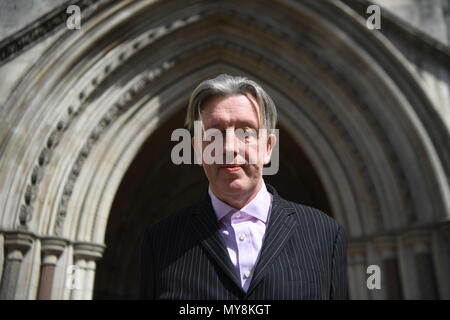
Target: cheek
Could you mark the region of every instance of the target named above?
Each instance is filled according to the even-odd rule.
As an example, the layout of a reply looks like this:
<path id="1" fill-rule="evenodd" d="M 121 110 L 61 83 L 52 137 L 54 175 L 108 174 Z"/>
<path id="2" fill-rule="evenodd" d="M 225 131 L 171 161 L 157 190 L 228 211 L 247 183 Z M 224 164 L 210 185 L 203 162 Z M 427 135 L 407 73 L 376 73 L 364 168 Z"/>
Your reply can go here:
<path id="1" fill-rule="evenodd" d="M 251 179 L 254 178 L 256 179 L 259 178 L 261 170 L 261 166 L 257 164 L 252 164 L 254 165 L 247 165 L 244 167 L 244 171 L 246 176 Z"/>
<path id="2" fill-rule="evenodd" d="M 248 163 L 252 166 L 257 166 L 255 167 L 260 168 L 263 166 L 264 158 L 264 153 L 263 149 L 259 150 L 258 145 L 250 145 L 245 148 L 245 158 Z"/>
<path id="3" fill-rule="evenodd" d="M 203 168 L 206 174 L 207 172 L 207 175 L 211 175 L 209 174 L 212 173 L 212 169 L 213 169 L 211 165 L 203 164 Z"/>
<path id="4" fill-rule="evenodd" d="M 252 164 L 258 163 L 262 163 L 261 156 L 257 153 L 259 152 L 258 147 L 257 145 L 247 144 L 243 144 L 239 150 L 240 155 L 245 158 L 246 161 Z"/>
<path id="5" fill-rule="evenodd" d="M 219 168 L 217 166 L 213 165 L 205 165 L 204 163 L 203 168 L 205 173 L 209 179 L 214 179 L 217 175 L 219 171 Z"/>

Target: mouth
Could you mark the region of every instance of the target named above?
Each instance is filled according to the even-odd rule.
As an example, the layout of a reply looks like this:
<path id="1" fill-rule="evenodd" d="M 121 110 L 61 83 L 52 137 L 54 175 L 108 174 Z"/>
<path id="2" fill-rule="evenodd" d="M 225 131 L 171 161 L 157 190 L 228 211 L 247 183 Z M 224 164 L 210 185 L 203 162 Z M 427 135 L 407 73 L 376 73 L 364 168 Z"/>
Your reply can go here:
<path id="1" fill-rule="evenodd" d="M 236 172 L 240 170 L 241 168 L 241 166 L 240 165 L 232 164 L 230 165 L 223 165 L 222 164 L 221 169 L 223 169 L 229 172 Z"/>

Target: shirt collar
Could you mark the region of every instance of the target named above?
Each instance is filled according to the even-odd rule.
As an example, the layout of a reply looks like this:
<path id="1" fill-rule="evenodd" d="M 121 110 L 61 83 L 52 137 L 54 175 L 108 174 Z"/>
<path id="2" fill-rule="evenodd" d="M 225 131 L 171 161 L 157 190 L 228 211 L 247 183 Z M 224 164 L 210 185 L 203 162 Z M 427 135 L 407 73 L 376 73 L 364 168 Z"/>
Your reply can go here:
<path id="1" fill-rule="evenodd" d="M 211 200 L 216 216 L 219 221 L 232 211 L 235 212 L 240 211 L 252 216 L 266 223 L 271 205 L 272 201 L 272 195 L 268 191 L 263 180 L 262 186 L 255 198 L 242 208 L 239 210 L 230 206 L 218 198 L 212 191 L 210 185 L 208 188 L 208 192 L 210 196 Z"/>

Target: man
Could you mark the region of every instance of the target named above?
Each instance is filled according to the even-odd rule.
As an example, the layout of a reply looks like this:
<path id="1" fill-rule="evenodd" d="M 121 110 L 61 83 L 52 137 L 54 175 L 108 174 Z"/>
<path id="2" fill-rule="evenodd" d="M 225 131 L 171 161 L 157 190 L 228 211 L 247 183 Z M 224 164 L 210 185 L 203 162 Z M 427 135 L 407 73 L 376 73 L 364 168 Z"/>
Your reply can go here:
<path id="1" fill-rule="evenodd" d="M 285 200 L 279 196 L 272 186 L 265 184 L 262 176 L 263 166 L 269 162 L 276 139 L 274 132 L 276 121 L 276 108 L 268 94 L 256 83 L 246 78 L 221 75 L 215 78 L 204 81 L 192 92 L 186 119 L 187 126 L 192 129 L 195 121 L 200 121 L 203 131 L 202 138 L 194 137 L 192 143 L 209 182 L 209 188 L 204 200 L 158 221 L 149 227 L 144 235 L 141 260 L 141 297 L 148 299 L 347 299 L 346 240 L 344 229 L 330 217 L 316 209 Z M 209 145 L 216 142 L 222 147 L 210 153 L 217 161 L 205 161 L 205 152 Z M 207 138 L 209 132 L 222 133 L 217 136 L 211 135 Z"/>

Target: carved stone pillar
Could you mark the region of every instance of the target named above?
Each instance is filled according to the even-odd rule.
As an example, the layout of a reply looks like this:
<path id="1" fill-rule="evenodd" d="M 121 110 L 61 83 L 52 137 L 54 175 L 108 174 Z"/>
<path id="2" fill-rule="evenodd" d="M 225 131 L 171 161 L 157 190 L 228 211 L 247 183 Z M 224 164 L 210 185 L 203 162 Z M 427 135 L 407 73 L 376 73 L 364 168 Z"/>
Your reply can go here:
<path id="1" fill-rule="evenodd" d="M 80 286 L 79 288 L 75 288 L 72 292 L 72 300 L 88 300 L 92 299 L 94 282 L 95 276 L 96 261 L 102 257 L 104 249 L 104 246 L 102 245 L 87 243 L 78 243 L 74 245 L 74 258 L 75 264 L 78 270 L 78 275 L 81 279 L 77 279 Z"/>
<path id="2" fill-rule="evenodd" d="M 43 300 L 51 299 L 52 290 L 55 271 L 56 265 L 61 254 L 64 250 L 67 244 L 66 240 L 56 238 L 48 237 L 41 240 L 42 259 L 40 276 L 38 294 L 38 299 Z"/>
<path id="3" fill-rule="evenodd" d="M 348 245 L 348 257 L 350 292 L 350 299 L 369 299 L 367 286 L 366 285 L 366 247 L 364 242 L 356 241 L 350 241 Z"/>
<path id="4" fill-rule="evenodd" d="M 410 232 L 406 235 L 407 243 L 413 248 L 415 264 L 421 299 L 438 299 L 439 297 L 437 286 L 437 281 L 432 258 L 431 247 L 431 241 L 430 232 L 427 230 L 415 230 Z"/>
<path id="5" fill-rule="evenodd" d="M 435 264 L 439 290 L 440 294 L 440 299 L 450 300 L 450 276 L 449 272 L 450 268 L 450 221 L 445 221 L 440 223 L 435 233 L 436 245 L 436 252 L 433 260 Z"/>
<path id="6" fill-rule="evenodd" d="M 442 224 L 441 229 L 441 230 L 443 234 L 445 239 L 449 242 L 450 242 L 450 222 L 446 222 L 448 223 Z"/>
<path id="7" fill-rule="evenodd" d="M 401 280 L 399 269 L 396 240 L 394 236 L 383 236 L 379 237 L 375 240 L 375 246 L 377 250 L 380 254 L 383 262 L 381 270 L 382 280 L 386 289 L 386 299 L 403 299 Z"/>
<path id="8" fill-rule="evenodd" d="M 4 235 L 4 243 L 6 254 L 6 258 L 2 278 L 0 292 L 0 299 L 14 299 L 16 294 L 17 284 L 18 284 L 22 261 L 26 253 L 31 247 L 35 238 L 32 234 L 24 232 L 6 232 Z"/>

